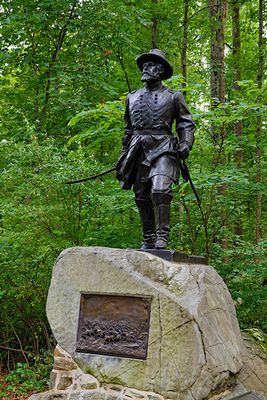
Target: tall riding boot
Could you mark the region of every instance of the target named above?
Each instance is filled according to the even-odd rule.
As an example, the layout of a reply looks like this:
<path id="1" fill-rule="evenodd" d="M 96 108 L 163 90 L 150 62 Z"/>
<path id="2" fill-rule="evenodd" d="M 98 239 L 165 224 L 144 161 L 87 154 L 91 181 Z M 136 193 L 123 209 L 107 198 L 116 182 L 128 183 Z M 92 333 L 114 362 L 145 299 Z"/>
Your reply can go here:
<path id="1" fill-rule="evenodd" d="M 151 198 L 154 206 L 156 226 L 156 233 L 157 237 L 155 245 L 155 249 L 164 249 L 167 247 L 168 239 L 170 228 L 170 206 L 172 198 L 172 195 L 167 193 L 161 192 L 156 192 L 151 194 Z"/>
<path id="2" fill-rule="evenodd" d="M 155 227 L 155 220 L 153 204 L 150 198 L 146 199 L 140 199 L 136 198 L 135 201 L 137 206 L 139 210 L 140 218 L 142 225 L 143 234 L 144 242 L 141 248 L 141 249 L 145 250 L 146 249 L 154 249 L 155 245 L 156 236 Z"/>

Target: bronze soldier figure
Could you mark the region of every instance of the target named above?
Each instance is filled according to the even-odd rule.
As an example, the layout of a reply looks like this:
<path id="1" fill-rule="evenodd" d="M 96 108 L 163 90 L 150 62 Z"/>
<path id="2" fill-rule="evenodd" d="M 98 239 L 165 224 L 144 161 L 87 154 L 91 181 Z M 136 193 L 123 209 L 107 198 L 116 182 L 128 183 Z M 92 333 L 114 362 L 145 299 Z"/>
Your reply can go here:
<path id="1" fill-rule="evenodd" d="M 127 96 L 125 115 L 125 134 L 123 140 L 123 148 L 116 167 L 116 175 L 123 188 L 127 190 L 133 188 L 135 195 L 135 201 L 139 211 L 142 225 L 144 242 L 141 249 L 166 249 L 170 227 L 170 208 L 172 197 L 172 184 L 179 180 L 179 159 L 186 159 L 193 145 L 195 125 L 181 93 L 170 89 L 162 85 L 161 81 L 170 78 L 173 73 L 173 68 L 167 60 L 163 52 L 158 49 L 153 49 L 148 53 L 144 53 L 137 58 L 137 64 L 142 73 L 141 81 L 145 83 L 144 87 L 134 91 Z M 175 120 L 177 136 L 172 134 L 172 125 Z"/>

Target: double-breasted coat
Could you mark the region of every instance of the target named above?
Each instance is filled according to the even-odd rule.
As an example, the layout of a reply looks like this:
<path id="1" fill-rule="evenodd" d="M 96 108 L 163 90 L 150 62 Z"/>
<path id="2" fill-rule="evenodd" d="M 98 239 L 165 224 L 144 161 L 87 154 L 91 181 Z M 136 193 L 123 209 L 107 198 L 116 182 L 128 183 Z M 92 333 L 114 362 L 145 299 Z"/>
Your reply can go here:
<path id="1" fill-rule="evenodd" d="M 128 95 L 126 100 L 125 121 L 125 134 L 123 140 L 123 149 L 116 166 L 117 178 L 124 189 L 130 189 L 134 182 L 137 169 L 140 167 L 140 158 L 142 166 L 146 166 L 149 168 L 142 169 L 147 171 L 142 178 L 144 182 L 154 175 L 165 175 L 169 177 L 174 181 L 178 181 L 179 175 L 178 150 L 181 143 L 186 143 L 191 150 L 193 143 L 195 126 L 182 94 L 180 92 L 172 90 L 160 84 L 153 91 L 145 87 L 132 92 Z M 160 163 L 155 161 L 160 159 L 163 155 L 167 155 L 169 162 Z M 172 127 L 175 121 L 176 136 L 172 132 Z"/>

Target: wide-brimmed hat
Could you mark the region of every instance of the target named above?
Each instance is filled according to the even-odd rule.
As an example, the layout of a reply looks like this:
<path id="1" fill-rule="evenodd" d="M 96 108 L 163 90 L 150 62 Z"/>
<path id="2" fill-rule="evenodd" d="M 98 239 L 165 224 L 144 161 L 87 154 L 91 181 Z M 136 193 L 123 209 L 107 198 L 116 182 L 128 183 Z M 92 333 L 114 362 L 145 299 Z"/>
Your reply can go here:
<path id="1" fill-rule="evenodd" d="M 152 61 L 157 62 L 163 65 L 164 71 L 162 78 L 164 81 L 164 79 L 168 79 L 172 76 L 173 72 L 173 68 L 171 64 L 169 63 L 165 57 L 165 55 L 161 50 L 157 49 L 153 49 L 148 53 L 144 53 L 137 57 L 136 61 L 139 68 L 142 72 L 144 62 Z"/>

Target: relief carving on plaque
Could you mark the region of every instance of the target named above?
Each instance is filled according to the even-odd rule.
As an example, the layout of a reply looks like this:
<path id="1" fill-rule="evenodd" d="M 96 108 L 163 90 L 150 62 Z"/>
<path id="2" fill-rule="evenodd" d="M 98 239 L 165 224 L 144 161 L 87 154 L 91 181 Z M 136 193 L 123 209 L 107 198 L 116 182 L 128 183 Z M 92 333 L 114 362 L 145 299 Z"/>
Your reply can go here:
<path id="1" fill-rule="evenodd" d="M 107 355 L 113 355 L 125 357 L 145 359 L 147 354 L 147 349 L 149 329 L 150 308 L 151 298 L 145 297 L 108 295 L 82 294 L 81 297 L 80 316 L 77 339 L 76 350 L 80 352 L 88 352 Z"/>

